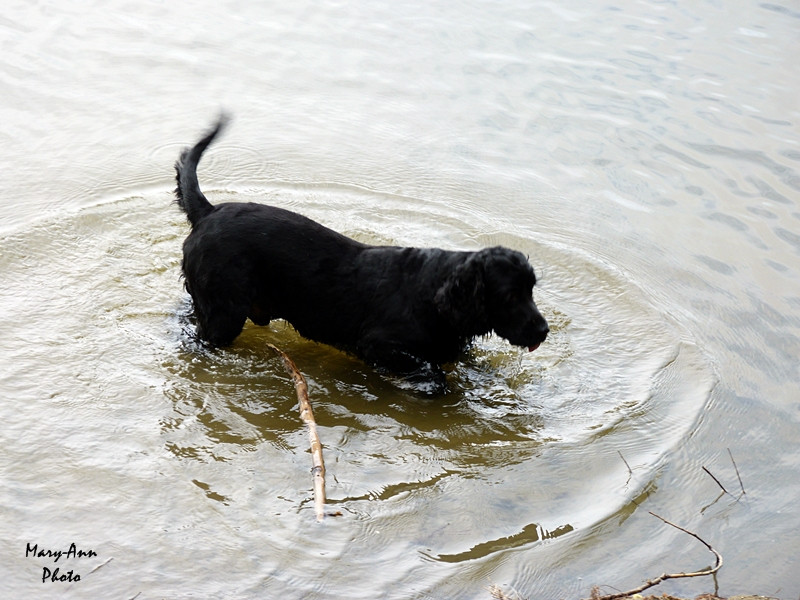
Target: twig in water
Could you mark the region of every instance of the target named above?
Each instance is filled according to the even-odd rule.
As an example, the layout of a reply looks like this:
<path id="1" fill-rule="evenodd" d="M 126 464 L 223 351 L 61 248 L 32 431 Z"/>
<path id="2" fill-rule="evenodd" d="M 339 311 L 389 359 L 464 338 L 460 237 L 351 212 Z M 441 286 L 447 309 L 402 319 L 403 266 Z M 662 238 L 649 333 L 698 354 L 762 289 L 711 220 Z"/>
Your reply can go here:
<path id="1" fill-rule="evenodd" d="M 629 474 L 628 479 L 626 482 L 626 486 L 630 481 L 632 477 L 632 470 L 629 464 L 624 457 L 620 451 L 618 449 L 618 453 L 623 462 L 627 468 Z"/>
<path id="2" fill-rule="evenodd" d="M 668 579 L 684 578 L 713 575 L 719 571 L 723 564 L 723 559 L 720 553 L 714 549 L 711 545 L 697 535 L 697 534 L 675 524 L 656 514 L 651 511 L 647 511 L 653 516 L 665 523 L 677 529 L 694 537 L 709 549 L 715 556 L 716 560 L 714 566 L 704 570 L 688 573 L 669 574 L 665 573 L 646 582 L 637 588 L 624 592 L 609 595 L 599 596 L 595 589 L 592 594 L 592 600 L 616 600 L 637 594 Z"/>
<path id="3" fill-rule="evenodd" d="M 93 573 L 102 567 L 106 565 L 112 561 L 114 557 L 110 557 L 109 559 L 97 566 L 88 573 L 87 575 Z"/>
<path id="4" fill-rule="evenodd" d="M 729 448 L 727 450 L 734 467 L 740 486 L 742 493 L 742 495 L 746 494 L 744 486 L 737 466 L 735 461 Z"/>
<path id="5" fill-rule="evenodd" d="M 502 587 L 496 584 L 492 584 L 488 589 L 491 596 L 494 600 L 526 600 L 516 591 L 512 587 L 510 592 L 504 591 Z"/>
<path id="6" fill-rule="evenodd" d="M 726 489 L 714 475 L 704 466 L 702 466 L 702 470 L 704 470 L 717 484 L 722 490 L 724 493 L 729 494 L 729 493 Z"/>
<path id="7" fill-rule="evenodd" d="M 323 521 L 325 514 L 325 504 L 326 500 L 325 489 L 325 470 L 322 452 L 322 446 L 317 433 L 316 423 L 308 396 L 308 387 L 304 377 L 290 357 L 284 352 L 272 344 L 266 345 L 282 358 L 285 367 L 293 379 L 299 403 L 301 419 L 307 424 L 312 455 L 312 469 L 314 489 L 315 510 L 317 521 Z"/>

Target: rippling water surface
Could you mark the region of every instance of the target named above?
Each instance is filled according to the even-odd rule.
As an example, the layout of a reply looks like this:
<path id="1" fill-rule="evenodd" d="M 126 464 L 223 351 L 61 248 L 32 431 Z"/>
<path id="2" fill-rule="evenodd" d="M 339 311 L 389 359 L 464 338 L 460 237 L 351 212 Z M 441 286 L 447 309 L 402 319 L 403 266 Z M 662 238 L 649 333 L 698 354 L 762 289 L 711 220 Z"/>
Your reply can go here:
<path id="1" fill-rule="evenodd" d="M 48 7 L 19 3 L 0 20 L 3 131 L 0 233 L 0 357 L 2 502 L 0 574 L 12 597 L 129 598 L 488 598 L 491 583 L 514 587 L 524 598 L 589 597 L 593 584 L 627 590 L 661 573 L 697 570 L 714 561 L 701 543 L 649 516 L 650 510 L 699 533 L 726 557 L 716 580 L 678 581 L 662 592 L 796 596 L 800 489 L 798 371 L 800 348 L 799 78 L 793 59 L 800 47 L 800 9 L 790 3 L 619 4 L 522 2 L 451 5 L 358 2 L 252 6 L 89 3 Z M 526 252 L 540 277 L 534 294 L 552 333 L 536 353 L 522 352 L 494 336 L 478 339 L 464 359 L 448 368 L 451 392 L 432 400 L 330 348 L 301 339 L 286 323 L 247 327 L 232 348 L 211 351 L 193 341 L 190 303 L 180 280 L 180 246 L 189 228 L 172 201 L 172 164 L 181 148 L 203 132 L 222 106 L 235 121 L 201 163 L 200 178 L 211 201 L 257 201 L 290 208 L 364 242 L 469 249 L 501 244 Z M 306 376 L 325 452 L 329 508 L 340 515 L 315 523 L 307 435 L 298 414 L 291 380 L 264 342 L 285 348 Z M 74 544 L 90 556 L 46 556 Z M 704 466 L 732 493 L 722 494 Z"/>

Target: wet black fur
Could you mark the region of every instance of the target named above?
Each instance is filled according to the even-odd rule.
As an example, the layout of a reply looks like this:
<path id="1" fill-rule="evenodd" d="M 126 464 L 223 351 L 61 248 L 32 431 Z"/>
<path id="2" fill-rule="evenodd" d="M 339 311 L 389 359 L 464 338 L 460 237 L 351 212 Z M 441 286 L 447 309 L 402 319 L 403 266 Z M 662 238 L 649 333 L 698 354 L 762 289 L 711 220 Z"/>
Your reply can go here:
<path id="1" fill-rule="evenodd" d="M 196 171 L 201 155 L 226 123 L 222 117 L 212 130 L 191 149 L 185 148 L 175 166 L 177 173 L 177 201 L 193 227 L 183 246 L 183 271 L 186 287 L 193 300 L 198 336 L 216 347 L 230 345 L 239 334 L 247 318 L 262 326 L 274 319 L 286 319 L 304 337 L 348 351 L 370 364 L 401 375 L 428 377 L 441 387 L 445 380 L 439 365 L 455 360 L 473 337 L 493 331 L 516 346 L 535 347 L 545 340 L 549 327 L 533 303 L 532 290 L 537 278 L 523 254 L 500 246 L 473 252 L 424 248 L 374 246 L 357 242 L 292 211 L 254 203 L 210 204 L 199 188 Z"/>

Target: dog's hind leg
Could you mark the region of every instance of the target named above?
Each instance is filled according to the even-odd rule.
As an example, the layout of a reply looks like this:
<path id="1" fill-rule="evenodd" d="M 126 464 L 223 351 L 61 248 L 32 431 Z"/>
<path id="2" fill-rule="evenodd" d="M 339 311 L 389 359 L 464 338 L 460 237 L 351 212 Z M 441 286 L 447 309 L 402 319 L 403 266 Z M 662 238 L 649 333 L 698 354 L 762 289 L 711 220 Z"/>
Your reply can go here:
<path id="1" fill-rule="evenodd" d="M 271 322 L 272 318 L 269 312 L 264 310 L 261 305 L 254 302 L 250 307 L 248 314 L 248 316 L 253 323 L 260 326 L 266 326 Z"/>
<path id="2" fill-rule="evenodd" d="M 215 346 L 229 346 L 241 332 L 248 314 L 249 303 L 219 298 L 211 302 L 195 299 L 195 314 L 197 318 L 197 333 L 200 338 Z"/>

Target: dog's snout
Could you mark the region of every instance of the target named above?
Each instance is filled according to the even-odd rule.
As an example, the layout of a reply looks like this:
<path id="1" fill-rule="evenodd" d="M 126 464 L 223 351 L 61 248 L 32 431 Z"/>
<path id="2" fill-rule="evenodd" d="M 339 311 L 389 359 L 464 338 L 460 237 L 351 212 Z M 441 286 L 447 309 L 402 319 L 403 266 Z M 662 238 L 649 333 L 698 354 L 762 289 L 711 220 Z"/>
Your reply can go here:
<path id="1" fill-rule="evenodd" d="M 547 321 L 534 304 L 530 315 L 530 321 L 533 328 L 544 337 L 549 333 L 549 325 Z"/>
<path id="2" fill-rule="evenodd" d="M 537 311 L 534 315 L 530 324 L 530 327 L 533 337 L 537 339 L 539 343 L 545 341 L 550 331 L 549 325 L 545 318 Z"/>
<path id="3" fill-rule="evenodd" d="M 549 332 L 549 327 L 546 321 L 540 315 L 530 323 L 528 337 L 529 341 L 526 345 L 529 351 L 535 351 L 545 341 Z"/>

